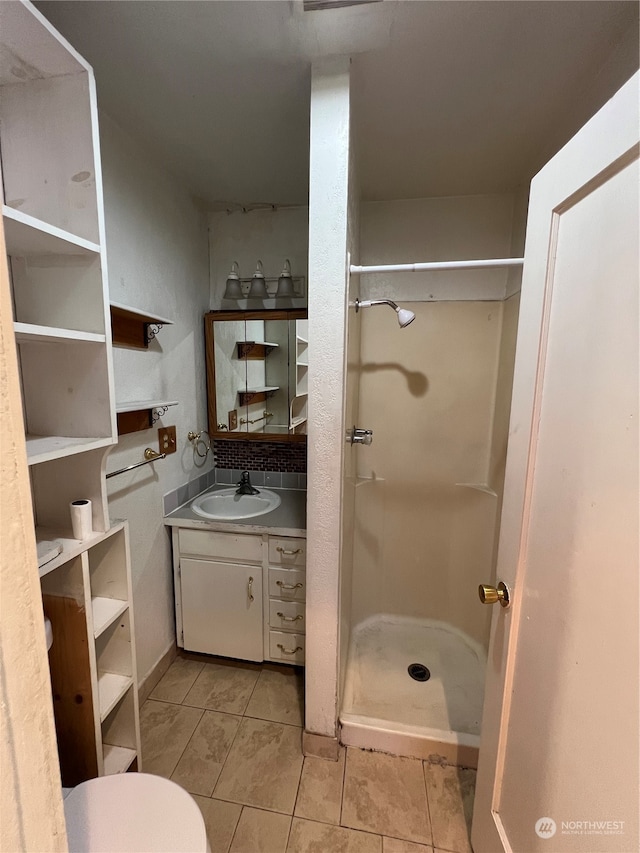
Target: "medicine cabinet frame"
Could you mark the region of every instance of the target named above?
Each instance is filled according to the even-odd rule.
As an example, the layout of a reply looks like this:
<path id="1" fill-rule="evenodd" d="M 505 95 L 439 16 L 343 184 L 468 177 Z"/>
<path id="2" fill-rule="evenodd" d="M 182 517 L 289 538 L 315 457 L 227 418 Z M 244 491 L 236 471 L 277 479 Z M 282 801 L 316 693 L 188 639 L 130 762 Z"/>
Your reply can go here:
<path id="1" fill-rule="evenodd" d="M 217 427 L 228 419 L 228 412 L 218 413 L 216 402 L 216 379 L 214 323 L 228 321 L 243 322 L 255 320 L 269 321 L 280 320 L 290 321 L 307 320 L 308 314 L 306 309 L 294 310 L 228 311 L 211 311 L 204 314 L 205 328 L 205 346 L 207 385 L 207 398 L 208 432 L 211 439 L 219 439 L 239 441 L 291 443 L 306 443 L 306 433 L 295 432 L 296 427 L 291 425 L 292 416 L 290 414 L 290 428 L 288 433 L 278 433 L 222 430 Z M 295 352 L 289 354 L 289 358 L 297 359 L 297 338 L 294 334 Z M 257 357 L 268 357 L 268 353 L 256 352 Z M 254 344 L 257 350 L 262 348 L 261 341 Z M 290 409 L 292 400 L 287 400 Z M 245 345 L 249 342 L 238 342 Z"/>

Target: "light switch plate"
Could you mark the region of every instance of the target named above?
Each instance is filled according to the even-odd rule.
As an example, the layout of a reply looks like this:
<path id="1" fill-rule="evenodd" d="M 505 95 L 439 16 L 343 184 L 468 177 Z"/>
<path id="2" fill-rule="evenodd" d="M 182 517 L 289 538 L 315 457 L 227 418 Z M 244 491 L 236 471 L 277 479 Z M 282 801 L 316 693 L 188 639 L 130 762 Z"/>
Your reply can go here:
<path id="1" fill-rule="evenodd" d="M 238 423 L 238 415 L 237 410 L 233 410 L 228 412 L 228 425 L 229 431 L 233 431 L 237 429 Z"/>
<path id="2" fill-rule="evenodd" d="M 176 426 L 170 426 L 168 427 L 162 427 L 158 429 L 159 453 L 171 454 L 175 452 L 177 448 L 176 435 Z"/>

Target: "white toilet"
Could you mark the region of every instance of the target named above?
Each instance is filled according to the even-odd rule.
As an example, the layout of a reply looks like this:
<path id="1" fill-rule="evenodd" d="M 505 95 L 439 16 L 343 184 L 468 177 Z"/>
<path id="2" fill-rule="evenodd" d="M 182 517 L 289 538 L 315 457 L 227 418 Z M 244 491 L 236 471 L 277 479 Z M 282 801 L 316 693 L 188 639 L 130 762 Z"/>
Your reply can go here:
<path id="1" fill-rule="evenodd" d="M 164 853 L 210 853 L 204 820 L 196 802 L 187 792 L 176 784 L 162 777 L 141 773 L 126 773 L 91 779 L 73 788 L 64 801 L 69 850 L 73 853 Z"/>

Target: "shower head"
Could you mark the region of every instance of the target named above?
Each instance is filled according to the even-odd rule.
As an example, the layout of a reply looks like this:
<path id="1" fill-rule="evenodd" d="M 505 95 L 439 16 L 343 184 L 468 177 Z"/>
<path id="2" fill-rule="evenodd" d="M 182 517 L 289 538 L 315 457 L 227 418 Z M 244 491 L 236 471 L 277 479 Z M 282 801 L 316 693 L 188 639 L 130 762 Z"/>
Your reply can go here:
<path id="1" fill-rule="evenodd" d="M 403 309 L 398 307 L 396 310 L 400 327 L 403 328 L 410 324 L 415 318 L 415 313 L 407 309 Z"/>
<path id="2" fill-rule="evenodd" d="M 391 306 L 396 312 L 398 317 L 398 321 L 401 328 L 408 326 L 415 318 L 415 313 L 407 309 L 400 308 L 396 303 L 389 299 L 375 300 L 363 300 L 355 299 L 355 306 L 356 314 L 361 308 L 384 304 Z"/>

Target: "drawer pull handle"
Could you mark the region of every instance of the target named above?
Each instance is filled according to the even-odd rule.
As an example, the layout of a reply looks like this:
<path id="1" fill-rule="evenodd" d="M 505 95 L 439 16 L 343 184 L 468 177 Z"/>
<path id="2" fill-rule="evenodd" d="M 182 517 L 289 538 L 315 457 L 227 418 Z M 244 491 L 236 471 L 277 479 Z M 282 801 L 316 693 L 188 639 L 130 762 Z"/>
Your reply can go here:
<path id="1" fill-rule="evenodd" d="M 283 644 L 279 643 L 278 642 L 277 646 L 282 652 L 283 654 L 292 655 L 296 654 L 298 651 L 302 651 L 304 649 L 300 646 L 298 646 L 294 649 L 286 649 Z"/>
<path id="2" fill-rule="evenodd" d="M 275 549 L 284 556 L 294 556 L 303 553 L 303 549 L 299 548 L 294 550 L 288 550 L 279 546 Z"/>
<path id="3" fill-rule="evenodd" d="M 282 590 L 295 590 L 303 587 L 303 584 L 299 582 L 294 585 L 290 585 L 286 584 L 282 581 L 278 580 L 275 585 L 279 586 Z"/>
<path id="4" fill-rule="evenodd" d="M 250 575 L 248 582 L 247 590 L 247 594 L 249 602 L 253 602 L 254 601 L 254 597 L 252 591 L 252 587 L 254 580 L 255 579 L 251 576 Z"/>
<path id="5" fill-rule="evenodd" d="M 290 617 L 281 612 L 277 612 L 277 616 L 283 621 L 288 622 L 295 622 L 304 618 L 300 613 L 294 617 Z"/>

